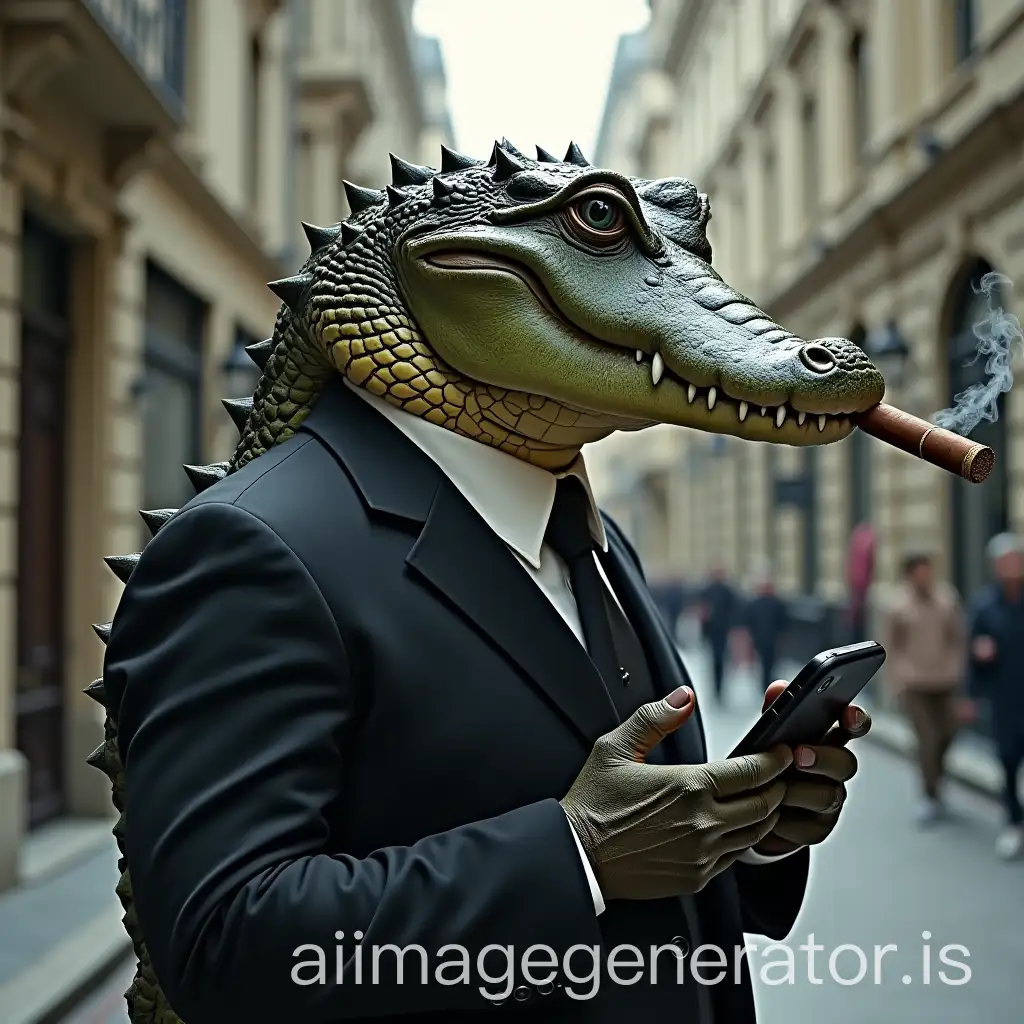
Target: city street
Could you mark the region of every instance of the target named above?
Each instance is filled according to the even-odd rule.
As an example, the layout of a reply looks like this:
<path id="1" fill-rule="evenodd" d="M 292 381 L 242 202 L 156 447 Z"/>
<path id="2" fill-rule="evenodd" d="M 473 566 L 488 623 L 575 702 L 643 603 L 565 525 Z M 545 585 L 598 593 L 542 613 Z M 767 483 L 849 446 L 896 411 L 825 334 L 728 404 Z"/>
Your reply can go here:
<path id="1" fill-rule="evenodd" d="M 755 980 L 760 1024 L 791 1024 L 795 1021 L 827 1021 L 831 1024 L 901 1024 L 922 1020 L 934 1024 L 959 1024 L 977 1019 L 990 1024 L 1013 1024 L 1020 1019 L 1021 968 L 1024 963 L 1024 936 L 1019 915 L 1024 904 L 1024 861 L 1008 864 L 996 860 L 991 848 L 1001 820 L 996 804 L 958 786 L 949 795 L 955 819 L 926 833 L 913 824 L 916 794 L 913 774 L 906 760 L 873 746 L 861 746 L 861 773 L 853 783 L 842 823 L 828 843 L 816 851 L 809 896 L 789 942 L 794 957 L 791 984 L 784 953 L 776 948 L 765 953 L 766 939 L 752 936 L 748 957 Z M 713 756 L 723 756 L 748 727 L 759 708 L 759 697 L 748 674 L 736 673 L 731 680 L 728 710 L 703 709 Z M 123 993 L 133 973 L 126 967 L 62 1024 L 126 1024 Z M 965 979 L 964 969 L 941 961 L 940 949 L 956 943 L 970 952 L 948 950 L 948 958 L 969 966 L 969 981 L 959 985 L 942 983 L 940 971 L 953 983 Z M 866 957 L 864 979 L 851 985 L 861 968 L 856 950 L 839 950 L 834 959 L 834 981 L 829 968 L 829 956 L 843 945 L 856 946 Z M 704 675 L 704 658 L 687 656 L 699 681 Z M 808 980 L 809 953 L 798 948 L 813 943 L 817 948 L 810 966 L 817 985 Z M 881 956 L 876 984 L 875 949 L 896 946 Z M 926 946 L 930 949 L 928 972 L 924 970 Z"/>

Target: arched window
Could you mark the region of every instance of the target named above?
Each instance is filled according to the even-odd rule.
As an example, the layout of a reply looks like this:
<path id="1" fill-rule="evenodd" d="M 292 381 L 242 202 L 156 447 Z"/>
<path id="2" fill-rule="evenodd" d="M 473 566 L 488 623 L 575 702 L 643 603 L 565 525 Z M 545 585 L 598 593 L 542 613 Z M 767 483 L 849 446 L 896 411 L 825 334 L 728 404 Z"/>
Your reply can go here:
<path id="1" fill-rule="evenodd" d="M 999 396 L 998 417 L 994 422 L 983 420 L 969 433 L 972 438 L 993 448 L 997 455 L 995 469 L 982 486 L 954 479 L 951 507 L 952 567 L 954 582 L 967 599 L 989 579 L 985 547 L 990 537 L 1009 528 L 1009 433 L 1006 422 L 1004 396 Z M 957 278 L 950 296 L 947 347 L 948 369 L 948 398 L 951 404 L 955 397 L 973 385 L 986 380 L 985 358 L 977 358 L 978 339 L 973 328 L 988 316 L 990 301 L 1004 308 L 1007 296 L 993 292 L 991 298 L 980 289 L 981 279 L 993 269 L 986 261 L 978 259 L 969 264 Z"/>

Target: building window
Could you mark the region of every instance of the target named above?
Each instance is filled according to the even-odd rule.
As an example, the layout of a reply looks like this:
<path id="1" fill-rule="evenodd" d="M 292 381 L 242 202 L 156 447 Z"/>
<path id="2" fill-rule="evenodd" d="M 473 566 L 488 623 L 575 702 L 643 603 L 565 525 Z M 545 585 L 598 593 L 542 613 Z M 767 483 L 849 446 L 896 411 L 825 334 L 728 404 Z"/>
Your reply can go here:
<path id="1" fill-rule="evenodd" d="M 145 326 L 145 369 L 141 391 L 143 430 L 143 500 L 145 509 L 179 508 L 193 496 L 192 487 L 182 468 L 185 464 L 199 464 L 202 460 L 201 425 L 201 390 L 205 309 L 201 301 L 152 264 L 147 271 Z"/>
<path id="2" fill-rule="evenodd" d="M 808 225 L 813 225 L 819 202 L 820 164 L 818 124 L 816 103 L 813 97 L 807 97 L 804 101 L 802 112 L 802 139 L 804 176 L 803 189 L 804 208 Z"/>
<path id="3" fill-rule="evenodd" d="M 870 61 L 870 46 L 864 33 L 857 33 L 853 40 L 850 50 L 850 58 L 853 92 L 853 126 L 855 151 L 860 157 L 865 155 L 870 142 L 871 121 L 870 108 L 870 78 L 871 74 Z"/>
<path id="4" fill-rule="evenodd" d="M 250 213 L 255 216 L 259 208 L 261 178 L 260 174 L 261 156 L 261 110 L 263 77 L 262 72 L 262 49 L 259 33 L 253 33 L 249 42 L 247 85 L 245 93 L 246 115 L 246 197 Z"/>
<path id="5" fill-rule="evenodd" d="M 954 23 L 953 27 L 954 61 L 957 66 L 969 60 L 973 55 L 976 43 L 976 10 L 973 0 L 954 0 Z"/>

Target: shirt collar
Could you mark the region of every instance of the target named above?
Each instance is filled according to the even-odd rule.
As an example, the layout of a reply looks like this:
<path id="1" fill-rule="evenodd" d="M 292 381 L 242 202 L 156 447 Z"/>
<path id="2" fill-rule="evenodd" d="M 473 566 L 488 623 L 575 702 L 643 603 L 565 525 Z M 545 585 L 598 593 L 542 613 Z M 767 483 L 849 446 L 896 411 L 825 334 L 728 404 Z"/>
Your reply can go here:
<path id="1" fill-rule="evenodd" d="M 555 473 L 528 463 L 514 456 L 398 409 L 385 400 L 346 381 L 346 385 L 377 410 L 434 461 L 495 534 L 535 568 L 540 569 L 540 554 L 559 479 L 572 475 L 580 479 L 589 498 L 588 518 L 592 536 L 603 551 L 608 551 L 607 537 L 593 494 L 582 453 L 566 470 Z"/>

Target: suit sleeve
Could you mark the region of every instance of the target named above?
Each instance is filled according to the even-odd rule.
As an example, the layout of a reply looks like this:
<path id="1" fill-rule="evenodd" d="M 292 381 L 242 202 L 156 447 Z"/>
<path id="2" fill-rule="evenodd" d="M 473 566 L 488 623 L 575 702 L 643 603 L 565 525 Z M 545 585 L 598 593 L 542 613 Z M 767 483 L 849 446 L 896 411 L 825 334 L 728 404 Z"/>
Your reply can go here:
<path id="1" fill-rule="evenodd" d="M 190 1024 L 318 1022 L 429 1011 L 487 1009 L 487 993 L 505 992 L 477 971 L 477 957 L 489 945 L 514 946 L 517 959 L 531 944 L 550 946 L 558 957 L 573 944 L 600 944 L 594 907 L 569 823 L 557 801 L 547 800 L 357 859 L 342 852 L 345 824 L 338 811 L 357 732 L 356 687 L 336 620 L 302 562 L 265 523 L 234 505 L 207 503 L 180 512 L 152 540 L 129 581 L 112 628 L 104 673 L 119 709 L 119 741 L 124 765 L 126 848 L 138 916 L 158 978 L 177 1014 Z M 509 970 L 498 953 L 482 969 L 493 978 Z"/>
<path id="2" fill-rule="evenodd" d="M 804 847 L 769 863 L 753 864 L 738 862 L 730 869 L 735 875 L 739 888 L 744 932 L 763 935 L 778 942 L 786 938 L 793 927 L 804 899 L 810 864 L 810 847 Z"/>

